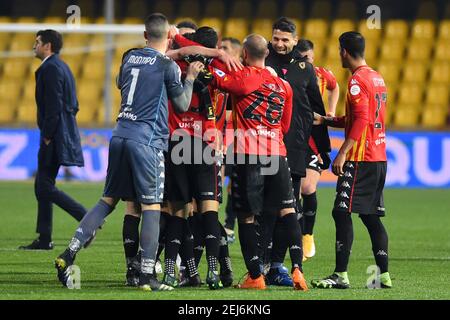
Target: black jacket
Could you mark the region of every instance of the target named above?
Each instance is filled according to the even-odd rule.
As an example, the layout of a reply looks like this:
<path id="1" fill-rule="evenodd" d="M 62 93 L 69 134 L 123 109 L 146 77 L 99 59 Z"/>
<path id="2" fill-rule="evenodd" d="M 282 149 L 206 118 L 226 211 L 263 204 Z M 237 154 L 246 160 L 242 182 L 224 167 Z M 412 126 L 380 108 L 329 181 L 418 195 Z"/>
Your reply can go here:
<path id="1" fill-rule="evenodd" d="M 51 139 L 55 153 L 54 153 L 58 164 L 68 166 L 84 166 L 84 161 L 81 148 L 80 137 L 76 121 L 76 114 L 78 111 L 78 101 L 76 96 L 75 81 L 72 73 L 67 65 L 60 59 L 58 55 L 54 54 L 47 59 L 35 72 L 36 84 L 36 90 L 35 94 L 37 107 L 37 123 L 41 133 L 41 139 L 46 138 Z"/>
<path id="2" fill-rule="evenodd" d="M 293 92 L 293 110 L 290 128 L 284 139 L 288 153 L 288 157 L 293 154 L 308 150 L 308 141 L 311 134 L 314 133 L 313 137 L 320 153 L 331 152 L 330 143 L 328 134 L 328 130 L 326 126 L 319 126 L 313 130 L 313 111 L 325 115 L 325 109 L 318 85 L 314 66 L 301 57 L 295 48 L 291 53 L 284 55 L 279 54 L 273 50 L 272 46 L 269 42 L 269 54 L 266 60 L 266 65 L 272 67 L 280 77 L 288 81 L 292 88 Z M 290 168 L 295 172 L 295 165 Z"/>

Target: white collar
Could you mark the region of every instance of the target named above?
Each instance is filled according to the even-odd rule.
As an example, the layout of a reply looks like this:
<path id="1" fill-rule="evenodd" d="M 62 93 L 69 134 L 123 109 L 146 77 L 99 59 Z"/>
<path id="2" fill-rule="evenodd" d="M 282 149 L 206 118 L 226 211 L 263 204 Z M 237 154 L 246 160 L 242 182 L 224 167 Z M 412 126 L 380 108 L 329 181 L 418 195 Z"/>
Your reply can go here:
<path id="1" fill-rule="evenodd" d="M 46 58 L 42 60 L 41 65 L 49 58 L 54 54 L 50 54 L 50 55 L 46 57 Z"/>

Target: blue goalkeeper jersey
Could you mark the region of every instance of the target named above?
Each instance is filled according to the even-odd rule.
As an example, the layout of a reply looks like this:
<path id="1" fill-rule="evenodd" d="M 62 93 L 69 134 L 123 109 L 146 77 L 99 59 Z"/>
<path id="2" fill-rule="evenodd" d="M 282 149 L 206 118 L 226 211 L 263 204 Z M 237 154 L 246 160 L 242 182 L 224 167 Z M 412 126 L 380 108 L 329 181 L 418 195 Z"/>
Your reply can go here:
<path id="1" fill-rule="evenodd" d="M 167 150 L 169 134 L 168 123 L 168 98 L 182 95 L 183 87 L 181 80 L 181 71 L 177 64 L 172 60 L 154 49 L 146 47 L 141 49 L 133 49 L 124 54 L 117 83 L 121 93 L 121 107 L 116 126 L 111 135 L 131 139 L 138 142 L 161 149 Z"/>

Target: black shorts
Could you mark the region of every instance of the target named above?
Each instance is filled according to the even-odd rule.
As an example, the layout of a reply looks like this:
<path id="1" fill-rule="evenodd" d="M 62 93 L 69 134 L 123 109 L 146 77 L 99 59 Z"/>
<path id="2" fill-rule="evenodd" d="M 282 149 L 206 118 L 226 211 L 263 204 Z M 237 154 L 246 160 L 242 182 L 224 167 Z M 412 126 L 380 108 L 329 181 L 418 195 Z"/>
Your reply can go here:
<path id="1" fill-rule="evenodd" d="M 360 214 L 376 214 L 380 216 L 385 216 L 385 211 L 383 197 L 383 191 L 385 182 L 387 166 L 387 162 L 361 162 L 347 161 L 344 165 L 344 175 L 338 178 L 336 188 L 336 196 L 334 204 L 334 210 Z"/>
<path id="2" fill-rule="evenodd" d="M 306 177 L 306 161 L 307 151 L 298 149 L 296 150 L 288 150 L 287 153 L 287 159 L 291 173 L 301 177 Z"/>
<path id="3" fill-rule="evenodd" d="M 112 137 L 110 141 L 109 150 L 107 175 L 105 183 L 104 194 L 105 197 L 119 198 L 123 200 L 132 201 L 145 204 L 151 204 L 162 203 L 163 199 L 165 178 L 164 173 L 164 155 L 162 150 L 132 140 L 119 137 Z"/>
<path id="4" fill-rule="evenodd" d="M 232 201 L 233 209 L 240 217 L 244 218 L 264 211 L 277 212 L 286 208 L 295 208 L 295 201 L 293 191 L 292 182 L 287 160 L 284 156 L 273 156 L 271 164 L 263 164 L 259 161 L 255 161 L 256 164 L 237 164 L 233 165 L 232 180 Z M 277 165 L 278 169 L 272 175 L 264 174 L 264 171 L 272 165 Z"/>
<path id="5" fill-rule="evenodd" d="M 222 202 L 222 185 L 221 168 L 222 162 L 219 156 L 215 161 L 204 161 L 204 157 L 198 155 L 201 153 L 208 154 L 215 158 L 215 151 L 206 143 L 200 139 L 189 136 L 183 136 L 180 141 L 170 141 L 167 163 L 167 199 L 171 202 L 177 202 L 188 203 L 195 199 L 196 201 L 211 200 Z M 186 155 L 185 150 L 180 148 L 182 143 L 192 143 L 191 146 L 195 143 L 200 146 L 200 150 L 193 150 L 187 151 L 190 155 Z"/>
<path id="6" fill-rule="evenodd" d="M 306 164 L 306 168 L 309 169 L 316 171 L 319 173 L 323 172 L 321 166 L 320 168 L 321 160 L 318 154 L 315 154 L 310 148 L 306 154 L 306 158 L 305 160 Z"/>

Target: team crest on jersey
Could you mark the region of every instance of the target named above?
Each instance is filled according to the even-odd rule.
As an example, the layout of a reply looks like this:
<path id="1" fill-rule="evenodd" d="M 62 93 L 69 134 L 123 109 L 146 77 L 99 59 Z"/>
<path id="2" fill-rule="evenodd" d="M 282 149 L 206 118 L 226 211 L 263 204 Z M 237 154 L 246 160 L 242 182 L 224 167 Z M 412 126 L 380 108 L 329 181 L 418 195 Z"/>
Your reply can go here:
<path id="1" fill-rule="evenodd" d="M 360 93 L 360 89 L 359 85 L 355 85 L 357 84 L 353 85 L 352 85 L 350 89 L 350 93 L 353 95 L 358 95 Z"/>
<path id="2" fill-rule="evenodd" d="M 214 72 L 220 77 L 224 77 L 226 74 L 222 71 L 218 69 L 214 68 Z"/>
<path id="3" fill-rule="evenodd" d="M 300 61 L 299 66 L 301 69 L 305 69 L 306 65 L 305 62 L 301 62 Z"/>

